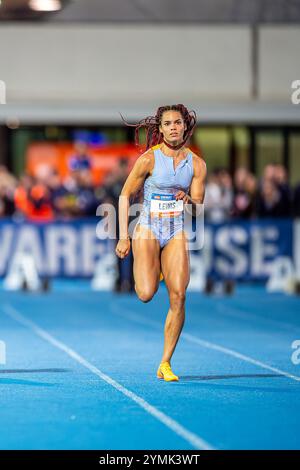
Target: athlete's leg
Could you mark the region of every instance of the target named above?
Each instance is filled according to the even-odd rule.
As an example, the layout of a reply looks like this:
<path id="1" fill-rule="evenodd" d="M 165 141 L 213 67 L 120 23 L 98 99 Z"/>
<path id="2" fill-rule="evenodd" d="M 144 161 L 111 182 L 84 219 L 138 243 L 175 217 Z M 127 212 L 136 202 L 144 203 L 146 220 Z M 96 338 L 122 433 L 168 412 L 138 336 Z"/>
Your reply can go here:
<path id="1" fill-rule="evenodd" d="M 164 336 L 164 350 L 161 362 L 170 362 L 182 329 L 184 324 L 185 316 L 185 295 L 189 280 L 190 274 L 188 244 L 184 232 L 180 232 L 171 239 L 163 249 L 161 255 L 161 261 L 162 271 L 169 295 L 170 306 L 165 323 Z"/>
<path id="2" fill-rule="evenodd" d="M 144 303 L 150 301 L 157 290 L 159 285 L 160 275 L 160 245 L 153 233 L 149 228 L 138 224 L 135 229 L 132 242 L 132 247 L 134 260 L 133 269 L 135 284 L 135 289 L 138 296 Z"/>

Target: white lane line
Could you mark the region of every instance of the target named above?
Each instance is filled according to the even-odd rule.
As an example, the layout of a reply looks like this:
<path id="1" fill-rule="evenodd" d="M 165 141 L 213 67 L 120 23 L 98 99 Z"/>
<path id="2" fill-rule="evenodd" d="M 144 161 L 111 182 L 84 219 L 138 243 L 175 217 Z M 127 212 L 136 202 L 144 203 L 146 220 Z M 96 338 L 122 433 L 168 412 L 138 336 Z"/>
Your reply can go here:
<path id="1" fill-rule="evenodd" d="M 223 353 L 229 355 L 262 368 L 277 373 L 275 374 L 281 375 L 296 381 L 300 381 L 300 377 L 289 373 L 280 369 L 271 366 L 265 363 L 255 359 L 231 349 L 222 346 L 215 343 L 208 342 L 188 333 L 183 332 L 181 335 L 182 338 L 206 348 L 218 351 Z M 114 313 L 121 316 L 125 317 L 137 323 L 162 329 L 163 325 L 156 321 L 147 319 L 130 311 L 123 307 L 116 308 L 116 305 L 111 303 L 110 306 L 110 310 Z"/>
<path id="2" fill-rule="evenodd" d="M 149 414 L 154 417 L 168 428 L 195 448 L 201 450 L 213 450 L 214 447 L 197 435 L 193 433 L 181 425 L 176 421 L 150 404 L 142 398 L 129 390 L 120 384 L 109 376 L 105 374 L 99 369 L 84 358 L 74 350 L 52 336 L 45 330 L 41 328 L 35 323 L 25 317 L 12 306 L 8 304 L 5 304 L 2 309 L 5 314 L 24 326 L 29 328 L 37 335 L 58 349 L 62 351 L 86 368 L 101 379 L 126 396 L 137 404 Z"/>

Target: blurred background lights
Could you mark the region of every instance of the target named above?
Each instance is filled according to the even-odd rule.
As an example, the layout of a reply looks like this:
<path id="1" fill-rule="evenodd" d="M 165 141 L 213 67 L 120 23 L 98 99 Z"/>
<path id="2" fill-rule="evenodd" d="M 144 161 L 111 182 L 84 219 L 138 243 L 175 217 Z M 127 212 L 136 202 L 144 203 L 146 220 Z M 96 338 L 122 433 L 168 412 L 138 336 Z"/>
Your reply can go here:
<path id="1" fill-rule="evenodd" d="M 39 11 L 57 11 L 61 9 L 61 2 L 58 0 L 30 0 L 29 2 L 29 6 L 32 10 Z"/>

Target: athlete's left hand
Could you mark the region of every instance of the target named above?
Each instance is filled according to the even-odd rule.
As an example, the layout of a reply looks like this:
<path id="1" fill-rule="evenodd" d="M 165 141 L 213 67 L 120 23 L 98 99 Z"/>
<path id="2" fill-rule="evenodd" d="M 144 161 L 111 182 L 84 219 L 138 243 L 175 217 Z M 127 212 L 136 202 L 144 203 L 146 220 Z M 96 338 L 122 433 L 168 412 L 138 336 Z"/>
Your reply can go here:
<path id="1" fill-rule="evenodd" d="M 191 203 L 191 199 L 189 195 L 188 195 L 183 191 L 178 191 L 175 196 L 176 200 L 180 200 L 182 199 L 184 203 L 184 204 L 188 204 Z"/>

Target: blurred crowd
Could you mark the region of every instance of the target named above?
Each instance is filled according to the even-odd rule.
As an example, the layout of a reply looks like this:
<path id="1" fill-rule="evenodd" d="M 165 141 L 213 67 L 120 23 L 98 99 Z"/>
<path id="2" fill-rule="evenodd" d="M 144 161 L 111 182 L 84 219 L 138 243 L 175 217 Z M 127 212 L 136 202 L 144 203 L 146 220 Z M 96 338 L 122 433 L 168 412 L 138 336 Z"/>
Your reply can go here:
<path id="1" fill-rule="evenodd" d="M 269 164 L 265 166 L 262 177 L 259 179 L 247 169 L 242 167 L 237 169 L 232 177 L 226 169 L 221 168 L 214 171 L 208 175 L 204 202 L 205 208 L 206 220 L 213 222 L 221 222 L 232 218 L 247 219 L 259 218 L 300 217 L 300 183 L 294 189 L 289 185 L 287 171 L 283 165 L 279 164 Z"/>
<path id="2" fill-rule="evenodd" d="M 52 167 L 44 167 L 35 177 L 25 174 L 18 178 L 11 174 L 5 166 L 0 166 L 0 217 L 21 217 L 27 220 L 44 222 L 59 219 L 70 219 L 95 216 L 97 207 L 104 202 L 110 202 L 117 208 L 119 195 L 128 174 L 128 163 L 125 157 L 120 159 L 117 168 L 112 172 L 108 174 L 100 186 L 93 183 L 91 163 L 84 147 L 78 146 L 74 155 L 69 159 L 69 175 L 63 180 L 60 176 Z M 293 188 L 289 186 L 286 168 L 279 164 L 268 164 L 264 169 L 261 180 L 245 168 L 238 168 L 232 177 L 228 171 L 222 168 L 216 169 L 208 175 L 204 203 L 206 221 L 221 222 L 234 218 L 247 219 L 269 217 L 273 218 L 282 217 L 300 217 L 300 184 Z"/>
<path id="3" fill-rule="evenodd" d="M 26 173 L 17 178 L 9 172 L 5 166 L 0 166 L 0 217 L 7 217 L 22 218 L 34 222 L 48 222 L 59 219 L 70 219 L 96 216 L 97 207 L 102 203 L 111 203 L 117 208 L 119 195 L 128 174 L 128 163 L 127 158 L 120 158 L 119 163 L 115 170 L 107 175 L 101 185 L 95 185 L 93 180 L 91 160 L 85 150 L 85 145 L 76 145 L 76 154 L 69 159 L 69 172 L 67 177 L 63 179 L 55 169 L 46 165 L 40 167 L 38 173 L 34 177 Z"/>

